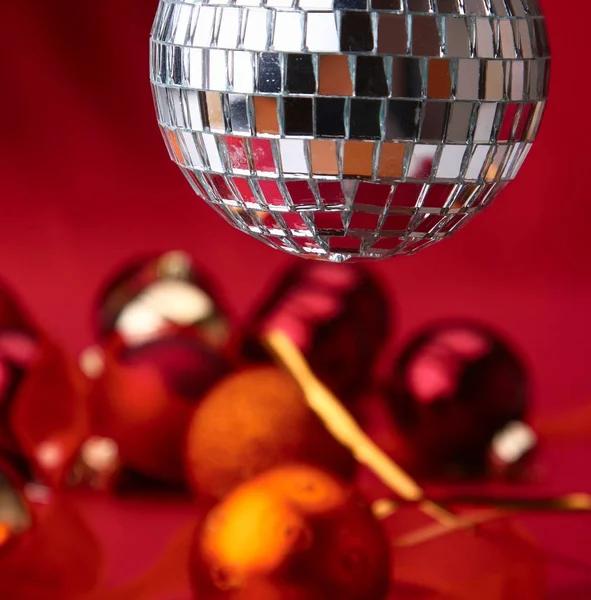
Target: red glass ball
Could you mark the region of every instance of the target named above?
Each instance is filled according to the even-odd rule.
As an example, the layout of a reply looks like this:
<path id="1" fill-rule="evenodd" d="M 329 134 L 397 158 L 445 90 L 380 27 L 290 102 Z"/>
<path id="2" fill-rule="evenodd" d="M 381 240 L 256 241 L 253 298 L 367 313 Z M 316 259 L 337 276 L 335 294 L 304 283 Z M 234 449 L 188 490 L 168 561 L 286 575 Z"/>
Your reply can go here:
<path id="1" fill-rule="evenodd" d="M 505 431 L 510 435 L 510 427 L 527 421 L 530 396 L 528 371 L 523 361 L 510 343 L 489 327 L 469 320 L 437 322 L 424 330 L 405 347 L 393 367 L 385 392 L 387 402 L 399 430 L 410 446 L 421 468 L 438 473 L 459 469 L 463 474 L 484 474 L 491 468 L 491 456 L 494 452 L 493 444 Z"/>
<path id="2" fill-rule="evenodd" d="M 21 303 L 5 286 L 0 286 L 0 454 L 13 465 L 28 479 L 37 479 L 48 485 L 57 486 L 64 483 L 69 467 L 80 445 L 88 433 L 89 416 L 86 403 L 88 390 L 85 379 L 73 360 L 40 329 L 27 314 Z"/>
<path id="3" fill-rule="evenodd" d="M 357 492 L 333 476 L 310 466 L 294 464 L 276 468 L 262 474 L 237 488 L 211 510 L 196 530 L 190 562 L 190 572 L 196 598 L 207 600 L 284 600 L 321 600 L 332 598 L 347 600 L 385 600 L 388 591 L 390 575 L 390 544 L 380 524 Z"/>
<path id="4" fill-rule="evenodd" d="M 213 280 L 197 267 L 190 256 L 180 251 L 172 251 L 163 254 L 138 258 L 126 266 L 111 279 L 99 295 L 95 313 L 95 326 L 97 342 L 102 343 L 113 335 L 119 335 L 127 345 L 132 346 L 182 330 L 187 330 L 208 345 L 218 350 L 225 348 L 231 335 L 231 321 L 224 299 Z"/>
<path id="5" fill-rule="evenodd" d="M 96 382 L 92 398 L 93 421 L 95 433 L 116 442 L 122 464 L 152 478 L 166 482 L 179 483 L 184 480 L 184 444 L 188 426 L 195 406 L 209 388 L 230 370 L 229 362 L 199 340 L 178 335 L 158 339 L 132 348 L 116 344 L 106 347 L 103 373 Z"/>
<path id="6" fill-rule="evenodd" d="M 228 345 L 231 333 L 231 320 L 214 282 L 196 266 L 189 255 L 174 250 L 160 255 L 139 258 L 126 267 L 107 283 L 97 302 L 96 319 L 98 350 L 93 351 L 94 388 L 92 396 L 93 426 L 94 434 L 114 440 L 118 448 L 119 460 L 123 465 L 151 478 L 177 484 L 184 480 L 184 442 L 189 421 L 195 405 L 212 384 L 229 372 Z"/>
<path id="7" fill-rule="evenodd" d="M 368 389 L 376 361 L 389 335 L 390 325 L 390 303 L 376 276 L 369 269 L 358 264 L 339 265 L 327 263 L 298 261 L 284 271 L 269 293 L 247 321 L 250 325 L 242 351 L 248 360 L 264 360 L 266 355 L 259 342 L 262 335 L 271 330 L 281 330 L 291 338 L 303 353 L 317 376 L 343 401 L 353 401 Z"/>

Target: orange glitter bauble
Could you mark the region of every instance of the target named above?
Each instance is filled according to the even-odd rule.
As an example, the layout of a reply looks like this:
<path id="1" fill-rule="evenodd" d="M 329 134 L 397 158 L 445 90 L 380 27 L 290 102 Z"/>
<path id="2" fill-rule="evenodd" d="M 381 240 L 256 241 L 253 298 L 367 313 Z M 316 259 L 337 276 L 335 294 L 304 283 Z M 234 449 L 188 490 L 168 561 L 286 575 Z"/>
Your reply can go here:
<path id="1" fill-rule="evenodd" d="M 188 478 L 196 495 L 200 497 L 220 499 L 237 486 L 266 470 L 288 462 L 304 462 L 316 465 L 347 479 L 354 475 L 355 462 L 351 452 L 335 440 L 308 406 L 299 385 L 287 374 L 277 368 L 266 366 L 249 369 L 226 377 L 210 391 L 196 408 L 189 430 L 187 446 L 187 460 Z"/>
<path id="2" fill-rule="evenodd" d="M 329 598 L 344 600 L 381 600 L 387 596 L 390 572 L 389 543 L 380 525 L 357 492 L 327 472 L 305 465 L 288 465 L 267 472 L 238 488 L 208 514 L 196 531 L 191 558 L 191 574 L 196 596 L 204 600 L 230 599 L 237 600 L 322 600 Z"/>

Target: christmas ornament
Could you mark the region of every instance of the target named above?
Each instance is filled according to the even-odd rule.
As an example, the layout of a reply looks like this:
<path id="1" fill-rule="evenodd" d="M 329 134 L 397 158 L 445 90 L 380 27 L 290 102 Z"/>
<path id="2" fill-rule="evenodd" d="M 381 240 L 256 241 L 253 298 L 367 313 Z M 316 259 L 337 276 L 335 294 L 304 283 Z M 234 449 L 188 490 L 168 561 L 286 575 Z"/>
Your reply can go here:
<path id="1" fill-rule="evenodd" d="M 294 0 L 186 1 L 160 0 L 151 38 L 151 75 L 158 120 L 169 152 L 196 192 L 232 225 L 273 247 L 297 255 L 340 261 L 355 258 L 380 258 L 413 253 L 452 234 L 489 203 L 518 172 L 535 139 L 546 104 L 550 58 L 545 22 L 536 0 Z"/>
<path id="2" fill-rule="evenodd" d="M 261 341 L 267 331 L 280 330 L 288 335 L 304 355 L 316 375 L 344 402 L 351 403 L 369 390 L 375 364 L 390 332 L 390 303 L 378 280 L 370 271 L 355 264 L 341 265 L 299 261 L 282 274 L 266 298 L 247 320 L 248 330 L 242 353 L 250 360 L 268 359 L 268 353 Z"/>
<path id="3" fill-rule="evenodd" d="M 92 435 L 82 445 L 68 477 L 68 484 L 73 487 L 86 487 L 98 491 L 110 491 L 118 487 L 123 479 L 124 467 L 121 462 L 119 447 L 113 438 L 103 437 Z"/>
<path id="4" fill-rule="evenodd" d="M 466 320 L 436 323 L 427 328 L 404 349 L 393 369 L 385 394 L 399 431 L 408 442 L 421 469 L 440 474 L 450 470 L 458 470 L 462 474 L 483 474 L 496 471 L 506 475 L 515 472 L 536 446 L 537 437 L 527 423 L 529 404 L 529 383 L 527 370 L 520 358 L 508 343 L 492 330 L 480 324 Z"/>
<path id="5" fill-rule="evenodd" d="M 211 600 L 226 598 L 252 600 L 264 598 L 296 598 L 300 600 L 317 600 L 334 597 L 346 600 L 383 600 L 387 594 L 390 573 L 389 544 L 380 525 L 358 493 L 323 471 L 303 465 L 278 467 L 239 487 L 209 513 L 197 529 L 191 559 L 191 573 L 196 597 Z"/>
<path id="6" fill-rule="evenodd" d="M 73 361 L 36 326 L 18 301 L 6 287 L 0 285 L 0 454 L 8 461 L 27 479 L 36 479 L 48 485 L 57 486 L 64 482 L 68 468 L 76 453 L 79 446 L 88 434 L 87 386 L 85 379 Z"/>
<path id="7" fill-rule="evenodd" d="M 102 574 L 103 564 L 103 555 L 98 541 L 74 505 L 62 498 L 47 494 L 45 490 L 38 502 L 30 498 L 26 505 L 31 512 L 30 525 L 17 536 L 4 548 L 0 548 L 0 597 L 8 599 L 31 600 L 80 600 L 93 590 Z"/>
<path id="8" fill-rule="evenodd" d="M 289 375 L 273 367 L 258 367 L 231 375 L 214 387 L 196 408 L 189 430 L 187 445 L 187 459 L 188 477 L 197 498 L 220 499 L 237 486 L 264 471 L 285 463 L 305 462 L 322 467 L 348 479 L 352 477 L 356 464 L 351 453 L 331 436 L 318 418 L 307 405 L 301 389 Z"/>
<path id="9" fill-rule="evenodd" d="M 30 465 L 31 475 L 42 483 L 57 488 L 64 484 L 81 445 L 90 433 L 90 415 L 88 402 L 89 384 L 73 359 L 64 353 L 63 349 L 44 337 L 39 337 L 32 362 L 24 373 L 14 396 L 10 413 L 10 425 L 20 450 Z"/>
<path id="10" fill-rule="evenodd" d="M 118 448 L 114 455 L 112 446 L 105 448 L 110 452 L 106 462 L 101 468 L 109 481 L 118 462 L 156 480 L 176 484 L 184 482 L 184 442 L 189 421 L 195 406 L 211 386 L 229 371 L 229 365 L 223 357 L 197 339 L 176 334 L 132 347 L 118 345 L 116 340 L 105 348 L 103 374 L 95 381 L 92 397 L 93 428 L 96 435 L 112 440 Z"/>
<path id="11" fill-rule="evenodd" d="M 113 335 L 119 335 L 128 347 L 141 344 L 183 329 L 190 329 L 203 341 L 215 349 L 224 348 L 230 336 L 230 321 L 223 300 L 214 283 L 196 267 L 189 255 L 180 251 L 171 251 L 155 257 L 138 259 L 118 273 L 101 294 L 97 303 L 95 322 L 99 344 Z"/>
<path id="12" fill-rule="evenodd" d="M 119 480 L 120 466 L 157 480 L 177 484 L 184 481 L 184 439 L 193 408 L 209 387 L 230 371 L 230 362 L 225 356 L 231 332 L 230 319 L 214 283 L 196 267 L 190 256 L 180 251 L 172 251 L 156 256 L 137 259 L 119 273 L 106 285 L 97 302 L 95 319 L 98 344 L 86 350 L 81 357 L 82 368 L 94 381 L 92 396 L 93 438 L 86 442 L 79 455 L 73 478 L 99 488 L 109 487 Z"/>

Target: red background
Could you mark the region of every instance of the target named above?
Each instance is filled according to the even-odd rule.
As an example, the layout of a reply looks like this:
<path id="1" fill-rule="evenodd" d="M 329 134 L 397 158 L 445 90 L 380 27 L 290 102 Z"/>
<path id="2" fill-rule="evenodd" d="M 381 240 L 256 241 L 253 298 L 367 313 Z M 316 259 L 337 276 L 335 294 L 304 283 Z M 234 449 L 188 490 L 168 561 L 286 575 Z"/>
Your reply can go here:
<path id="1" fill-rule="evenodd" d="M 0 275 L 17 290 L 42 324 L 74 353 L 91 341 L 90 306 L 99 285 L 120 262 L 144 251 L 185 248 L 220 279 L 236 311 L 243 315 L 276 269 L 289 259 L 227 226 L 195 196 L 168 157 L 156 126 L 148 78 L 148 36 L 157 0 L 52 0 L 11 1 L 2 2 L 0 173 Z M 385 262 L 376 266 L 397 298 L 398 322 L 396 342 L 433 317 L 467 315 L 487 320 L 511 335 L 530 361 L 539 411 L 558 411 L 591 398 L 589 371 L 591 280 L 589 273 L 591 242 L 587 189 L 589 167 L 587 141 L 591 139 L 591 126 L 586 108 L 587 1 L 545 2 L 553 54 L 551 97 L 538 141 L 520 175 L 494 206 L 451 239 L 412 257 Z M 547 451 L 544 463 L 552 478 L 552 488 L 564 491 L 591 491 L 590 448 L 580 445 Z M 550 519 L 534 524 L 543 542 L 591 561 L 588 539 L 591 525 L 565 519 Z M 563 586 L 579 585 L 572 574 L 558 580 L 556 598 L 576 597 Z"/>

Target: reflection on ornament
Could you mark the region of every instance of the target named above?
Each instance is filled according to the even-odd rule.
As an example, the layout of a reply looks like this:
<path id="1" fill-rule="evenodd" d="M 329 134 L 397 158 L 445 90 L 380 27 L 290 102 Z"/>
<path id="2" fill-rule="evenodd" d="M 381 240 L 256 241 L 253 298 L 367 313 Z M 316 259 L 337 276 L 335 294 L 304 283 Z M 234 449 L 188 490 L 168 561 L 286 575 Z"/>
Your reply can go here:
<path id="1" fill-rule="evenodd" d="M 98 337 L 100 341 L 114 334 L 120 336 L 125 344 L 130 347 L 143 344 L 189 328 L 204 342 L 216 349 L 222 349 L 228 341 L 230 333 L 229 319 L 219 295 L 212 282 L 196 268 L 190 256 L 181 251 L 172 251 L 159 256 L 138 260 L 124 269 L 109 283 L 99 299 L 97 310 Z M 88 352 L 82 357 L 88 369 L 93 372 L 100 369 L 97 352 Z"/>
<path id="2" fill-rule="evenodd" d="M 97 379 L 103 372 L 105 364 L 105 358 L 103 349 L 99 345 L 87 347 L 81 352 L 78 363 L 81 371 L 91 380 Z"/>
<path id="3" fill-rule="evenodd" d="M 537 448 L 539 443 L 539 439 L 536 433 L 528 424 L 518 421 L 510 422 L 510 423 L 493 437 L 489 452 L 489 467 L 494 474 L 498 474 L 502 476 L 509 476 L 515 474 L 519 474 L 520 469 L 527 461 L 527 460 Z"/>
<path id="4" fill-rule="evenodd" d="M 96 436 L 92 436 L 82 444 L 79 455 L 70 474 L 70 484 L 74 486 L 85 486 L 102 491 L 108 491 L 114 487 L 121 473 L 121 464 L 118 447 L 115 441 L 109 438 L 104 438 Z"/>
<path id="5" fill-rule="evenodd" d="M 517 175 L 536 137 L 547 99 L 550 55 L 544 19 L 535 0 L 449 0 L 414 2 L 371 0 L 295 0 L 286 4 L 271 0 L 241 0 L 238 7 L 229 0 L 188 0 L 184 2 L 161 0 L 152 31 L 151 74 L 159 124 L 172 160 L 180 167 L 195 191 L 232 225 L 275 248 L 297 255 L 338 261 L 409 254 L 451 235 L 484 207 Z"/>

